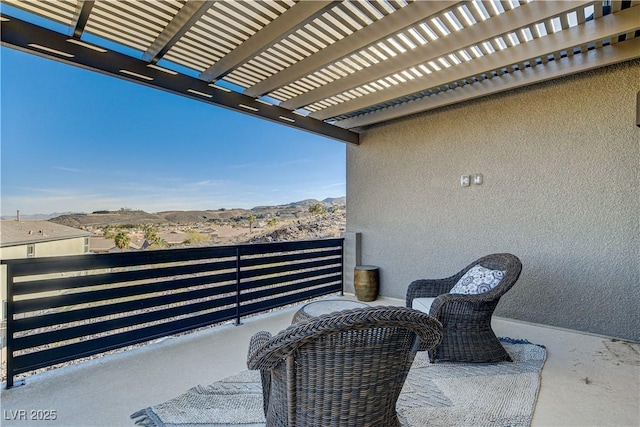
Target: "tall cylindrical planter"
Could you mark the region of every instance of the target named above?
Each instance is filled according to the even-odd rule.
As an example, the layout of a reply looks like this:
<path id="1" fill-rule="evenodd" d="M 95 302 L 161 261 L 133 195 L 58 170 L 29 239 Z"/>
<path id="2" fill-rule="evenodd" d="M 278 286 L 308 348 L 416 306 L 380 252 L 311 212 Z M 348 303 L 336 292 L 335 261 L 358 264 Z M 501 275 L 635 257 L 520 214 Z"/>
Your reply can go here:
<path id="1" fill-rule="evenodd" d="M 367 265 L 363 265 L 359 266 L 356 266 L 354 272 L 354 285 L 356 297 L 360 301 L 374 301 L 377 297 L 379 290 L 379 271 L 378 267 Z"/>

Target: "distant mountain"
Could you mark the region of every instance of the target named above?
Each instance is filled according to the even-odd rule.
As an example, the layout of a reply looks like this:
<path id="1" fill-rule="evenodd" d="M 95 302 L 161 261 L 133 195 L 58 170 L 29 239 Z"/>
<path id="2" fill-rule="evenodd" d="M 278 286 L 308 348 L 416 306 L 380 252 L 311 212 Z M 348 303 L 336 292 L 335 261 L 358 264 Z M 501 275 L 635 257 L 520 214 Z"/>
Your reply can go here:
<path id="1" fill-rule="evenodd" d="M 327 198 L 323 200 L 321 201 L 326 204 L 339 205 L 346 205 L 346 196 L 341 196 L 343 197 L 331 198 Z"/>
<path id="2" fill-rule="evenodd" d="M 309 207 L 319 203 L 331 206 L 345 206 L 347 197 L 326 198 L 321 202 L 315 199 L 309 199 L 278 206 L 260 206 L 249 209 L 236 209 L 168 211 L 149 213 L 138 210 L 103 211 L 97 211 L 87 214 L 77 214 L 69 213 L 56 215 L 52 214 L 48 219 L 56 223 L 73 227 L 100 227 L 106 225 L 151 224 L 187 224 L 223 221 L 236 221 L 245 219 L 251 214 L 260 219 L 275 217 L 283 219 L 290 218 L 302 218 L 309 215 Z"/>
<path id="3" fill-rule="evenodd" d="M 307 207 L 312 206 L 318 203 L 319 203 L 319 201 L 315 199 L 306 199 L 301 201 L 289 203 L 287 206 L 292 206 L 296 207 L 305 206 Z"/>
<path id="4" fill-rule="evenodd" d="M 259 210 L 280 208 L 293 207 L 309 207 L 314 205 L 318 203 L 333 205 L 346 205 L 346 195 L 341 197 L 333 198 L 327 198 L 321 201 L 314 199 L 305 199 L 300 201 L 294 202 L 289 203 L 285 205 L 267 206 L 257 206 L 251 209 L 254 211 Z"/>
<path id="5" fill-rule="evenodd" d="M 70 215 L 81 214 L 83 213 L 67 212 L 55 212 L 48 214 L 31 214 L 27 215 L 23 214 L 20 214 L 20 220 L 47 220 L 64 215 Z M 0 217 L 1 220 L 17 220 L 17 214 L 15 215 L 8 215 Z"/>

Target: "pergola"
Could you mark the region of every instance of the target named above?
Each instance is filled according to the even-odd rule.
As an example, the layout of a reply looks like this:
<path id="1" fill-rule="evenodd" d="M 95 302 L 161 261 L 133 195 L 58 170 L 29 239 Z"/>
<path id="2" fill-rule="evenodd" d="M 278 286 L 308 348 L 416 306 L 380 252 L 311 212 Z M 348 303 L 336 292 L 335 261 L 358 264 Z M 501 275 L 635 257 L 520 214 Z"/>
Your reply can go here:
<path id="1" fill-rule="evenodd" d="M 529 0 L 443 1 L 382 0 L 306 1 L 280 0 L 249 1 L 227 0 L 213 1 L 3 0 L 1 33 L 2 45 L 272 121 L 358 145 L 360 129 L 400 117 L 640 57 L 640 1 L 533 1 Z"/>

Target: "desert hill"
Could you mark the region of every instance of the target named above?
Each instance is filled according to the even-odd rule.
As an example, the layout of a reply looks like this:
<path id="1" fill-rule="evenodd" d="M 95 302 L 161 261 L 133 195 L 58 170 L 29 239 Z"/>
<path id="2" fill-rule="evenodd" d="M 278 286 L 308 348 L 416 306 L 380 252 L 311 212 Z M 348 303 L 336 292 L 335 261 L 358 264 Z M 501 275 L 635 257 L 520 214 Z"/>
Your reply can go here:
<path id="1" fill-rule="evenodd" d="M 146 224 L 169 225 L 181 225 L 205 223 L 217 223 L 231 221 L 240 221 L 245 220 L 252 214 L 259 220 L 275 217 L 283 220 L 288 219 L 302 218 L 310 215 L 309 207 L 319 203 L 330 211 L 336 208 L 345 208 L 346 202 L 345 196 L 337 198 L 328 198 L 321 201 L 314 199 L 308 199 L 283 205 L 269 206 L 258 206 L 251 209 L 240 209 L 242 208 L 210 210 L 165 211 L 154 213 L 137 210 L 122 209 L 118 211 L 98 211 L 88 214 L 65 214 L 49 219 L 53 222 L 77 228 L 90 227 L 135 225 Z"/>
<path id="2" fill-rule="evenodd" d="M 271 242 L 318 239 L 338 237 L 345 231 L 346 221 L 346 213 L 343 209 L 323 215 L 312 215 L 299 219 L 284 221 L 276 227 L 269 227 L 259 230 L 246 241 L 252 243 Z"/>
<path id="3" fill-rule="evenodd" d="M 134 224 L 162 224 L 167 221 L 161 215 L 153 214 L 142 211 L 126 210 L 120 211 L 102 211 L 89 214 L 79 213 L 66 214 L 52 218 L 49 221 L 68 226 L 78 228 L 89 226 L 121 225 Z"/>
<path id="4" fill-rule="evenodd" d="M 97 211 L 90 214 L 66 214 L 50 219 L 51 222 L 89 231 L 96 237 L 105 236 L 108 230 L 125 230 L 132 240 L 143 240 L 145 226 L 152 225 L 158 236 L 163 239 L 172 246 L 194 246 L 298 240 L 337 237 L 346 229 L 346 197 L 324 199 L 323 201 L 308 199 L 283 205 L 271 206 L 260 206 L 250 209 L 232 209 L 177 211 L 167 211 L 152 213 L 136 210 L 122 209 L 118 211 Z"/>

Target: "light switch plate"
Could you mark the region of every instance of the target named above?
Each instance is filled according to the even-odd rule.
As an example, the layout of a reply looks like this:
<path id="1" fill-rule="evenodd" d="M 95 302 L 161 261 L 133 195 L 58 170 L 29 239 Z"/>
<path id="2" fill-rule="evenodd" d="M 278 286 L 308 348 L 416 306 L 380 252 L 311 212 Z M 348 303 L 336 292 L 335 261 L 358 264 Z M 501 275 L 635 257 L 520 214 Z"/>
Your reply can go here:
<path id="1" fill-rule="evenodd" d="M 466 187 L 470 185 L 470 176 L 468 175 L 462 175 L 461 178 L 460 182 L 461 186 Z"/>
<path id="2" fill-rule="evenodd" d="M 474 179 L 473 181 L 475 185 L 481 185 L 483 182 L 483 175 L 481 174 L 476 174 L 474 175 Z"/>

